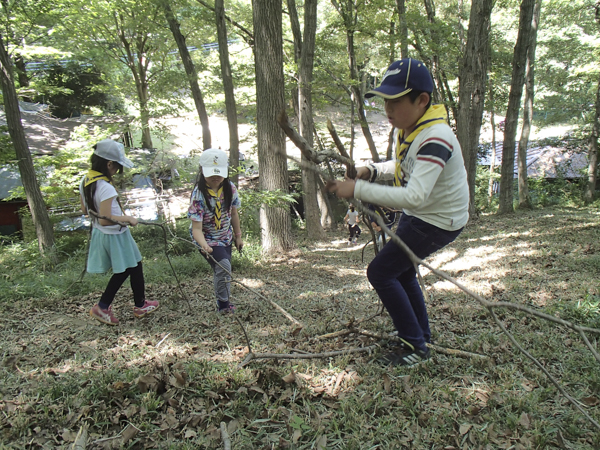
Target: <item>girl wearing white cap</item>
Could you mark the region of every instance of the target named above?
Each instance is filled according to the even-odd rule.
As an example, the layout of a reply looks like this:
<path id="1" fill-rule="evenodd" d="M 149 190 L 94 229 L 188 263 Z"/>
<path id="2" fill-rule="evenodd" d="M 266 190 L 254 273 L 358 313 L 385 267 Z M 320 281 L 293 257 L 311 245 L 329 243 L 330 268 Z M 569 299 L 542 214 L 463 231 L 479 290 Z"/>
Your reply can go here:
<path id="1" fill-rule="evenodd" d="M 225 313 L 233 312 L 236 308 L 230 301 L 230 282 L 232 241 L 238 251 L 242 251 L 243 243 L 238 210 L 241 205 L 235 185 L 228 178 L 228 161 L 227 154 L 221 149 L 206 149 L 200 157 L 200 167 L 196 183 L 192 192 L 188 215 L 191 220 L 190 234 L 196 245 L 207 259 L 214 272 L 213 279 L 218 313 Z"/>
<path id="2" fill-rule="evenodd" d="M 125 157 L 123 145 L 108 138 L 95 144 L 91 161 L 91 168 L 80 184 L 81 208 L 85 215 L 90 210 L 111 220 L 92 218 L 92 234 L 86 270 L 90 273 L 105 273 L 112 268 L 113 274 L 99 301 L 90 311 L 90 315 L 101 322 L 113 326 L 119 323 L 112 310 L 112 303 L 117 292 L 129 276 L 135 304 L 133 311 L 134 317 L 141 318 L 155 311 L 159 306 L 158 301 L 147 300 L 145 296 L 145 285 L 140 252 L 127 226 L 121 226 L 115 222 L 127 223 L 131 226 L 137 225 L 137 219 L 131 216 L 124 215 L 118 198 L 118 194 L 112 183 L 112 178 L 117 172 L 122 173 L 124 167 L 133 168 L 133 163 Z"/>

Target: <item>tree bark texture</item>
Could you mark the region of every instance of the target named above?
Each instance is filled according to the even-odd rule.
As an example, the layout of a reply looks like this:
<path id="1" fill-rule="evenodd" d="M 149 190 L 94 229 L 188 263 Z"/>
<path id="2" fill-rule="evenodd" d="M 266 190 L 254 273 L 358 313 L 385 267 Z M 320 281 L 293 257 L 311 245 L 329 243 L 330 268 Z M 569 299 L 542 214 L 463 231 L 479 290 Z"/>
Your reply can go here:
<path id="1" fill-rule="evenodd" d="M 292 29 L 298 30 L 293 33 L 295 45 L 299 59 L 298 76 L 298 118 L 300 133 L 312 149 L 314 143 L 313 136 L 314 125 L 312 107 L 312 95 L 311 90 L 312 84 L 317 21 L 317 0 L 304 0 L 304 30 L 303 37 L 299 32 L 299 22 L 294 0 L 288 0 Z M 307 235 L 309 239 L 321 239 L 324 235 L 324 230 L 321 224 L 321 215 L 317 195 L 318 188 L 317 181 L 317 173 L 303 168 L 302 175 L 303 198 Z M 303 154 L 302 161 L 306 164 L 310 164 Z"/>
<path id="2" fill-rule="evenodd" d="M 235 100 L 233 79 L 231 71 L 228 48 L 227 25 L 226 27 L 224 4 L 223 0 L 215 0 L 215 10 L 219 49 L 220 64 L 225 97 L 226 112 L 229 131 L 229 163 L 234 167 L 239 167 L 239 139 L 236 102 Z M 230 177 L 234 184 L 238 185 L 238 176 L 237 174 Z"/>
<path id="3" fill-rule="evenodd" d="M 514 212 L 513 201 L 513 195 L 515 147 L 519 112 L 525 78 L 527 57 L 530 44 L 530 37 L 535 0 L 522 0 L 520 11 L 519 30 L 514 52 L 511 85 L 505 123 L 502 163 L 501 170 L 499 205 L 498 214 L 505 214 Z"/>
<path id="4" fill-rule="evenodd" d="M 493 0 L 473 0 L 471 7 L 469 26 L 467 34 L 467 41 L 464 55 L 461 61 L 459 83 L 459 97 L 457 113 L 457 137 L 460 142 L 467 172 L 470 197 L 470 204 L 469 208 L 470 214 L 475 213 L 475 186 L 477 163 L 477 153 L 485 99 L 485 89 L 490 50 L 489 40 L 491 11 L 493 7 Z"/>
<path id="5" fill-rule="evenodd" d="M 191 91 L 192 97 L 194 101 L 202 129 L 203 150 L 211 147 L 211 136 L 209 124 L 209 120 L 202 94 L 198 82 L 196 69 L 187 47 L 185 36 L 181 32 L 180 24 L 172 10 L 169 0 L 163 0 L 162 4 L 167 22 L 178 48 L 181 60 L 187 76 Z M 221 46 L 218 51 L 221 52 Z"/>
<path id="6" fill-rule="evenodd" d="M 406 0 L 396 0 L 397 7 L 398 11 L 400 24 L 399 25 L 399 39 L 400 43 L 401 59 L 408 58 L 408 28 L 406 18 Z M 394 61 L 390 61 L 390 65 L 391 63 Z"/>
<path id="7" fill-rule="evenodd" d="M 22 125 L 18 99 L 14 83 L 11 60 L 6 49 L 3 37 L 0 34 L 0 81 L 2 89 L 7 126 L 18 161 L 19 171 L 38 240 L 38 245 L 41 253 L 51 252 L 54 245 L 54 236 L 52 224 L 38 184 L 32 158 Z"/>
<path id="8" fill-rule="evenodd" d="M 258 153 L 261 190 L 269 191 L 280 190 L 285 192 L 289 190 L 284 132 L 279 126 L 275 116 L 285 109 L 284 92 L 282 22 L 282 7 L 281 0 L 252 0 L 255 43 L 255 66 L 256 80 Z M 261 234 L 263 250 L 267 252 L 281 250 L 289 250 L 294 246 L 291 231 L 291 219 L 288 209 L 270 207 L 263 204 L 260 211 Z"/>
<path id="9" fill-rule="evenodd" d="M 535 58 L 537 42 L 537 32 L 540 16 L 541 4 L 541 0 L 536 0 L 535 3 L 532 21 L 532 27 L 530 35 L 530 45 L 528 51 L 526 67 L 525 94 L 523 113 L 523 124 L 518 147 L 518 182 L 519 208 L 526 209 L 531 209 L 532 205 L 528 187 L 527 162 L 527 152 L 532 123 L 533 108 L 534 100 L 534 80 Z"/>

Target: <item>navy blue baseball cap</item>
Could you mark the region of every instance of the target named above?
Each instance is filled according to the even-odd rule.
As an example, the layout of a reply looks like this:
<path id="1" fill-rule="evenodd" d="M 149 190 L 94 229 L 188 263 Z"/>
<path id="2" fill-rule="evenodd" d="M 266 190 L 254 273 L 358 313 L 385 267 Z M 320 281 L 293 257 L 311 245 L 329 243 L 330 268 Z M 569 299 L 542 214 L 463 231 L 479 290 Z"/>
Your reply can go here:
<path id="1" fill-rule="evenodd" d="M 424 63 L 418 60 L 410 58 L 406 58 L 401 60 L 396 61 L 390 65 L 382 79 L 380 86 L 364 94 L 366 98 L 377 96 L 387 99 L 395 99 L 407 94 L 412 91 L 421 91 L 431 93 L 433 92 L 433 82 L 430 74 Z"/>

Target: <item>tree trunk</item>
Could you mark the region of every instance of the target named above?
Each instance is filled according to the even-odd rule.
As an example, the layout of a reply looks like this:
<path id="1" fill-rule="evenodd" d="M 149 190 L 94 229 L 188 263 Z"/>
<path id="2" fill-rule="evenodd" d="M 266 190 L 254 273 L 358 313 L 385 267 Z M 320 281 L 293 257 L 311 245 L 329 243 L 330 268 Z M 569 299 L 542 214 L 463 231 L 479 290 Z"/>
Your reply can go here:
<path id="1" fill-rule="evenodd" d="M 225 13 L 223 0 L 215 0 L 216 23 L 218 36 L 220 63 L 225 97 L 226 113 L 228 122 L 229 134 L 229 150 L 230 166 L 239 167 L 239 139 L 236 102 L 234 92 L 234 87 L 229 56 L 228 47 L 227 28 L 225 18 Z M 238 186 L 238 176 L 237 174 L 230 177 L 233 182 Z"/>
<path id="2" fill-rule="evenodd" d="M 295 47 L 297 49 L 296 54 L 299 59 L 298 82 L 298 118 L 300 133 L 312 149 L 314 143 L 313 134 L 314 126 L 312 108 L 312 96 L 311 92 L 317 20 L 317 0 L 304 0 L 304 37 L 299 31 L 299 22 L 294 0 L 288 0 L 288 8 L 292 25 Z M 317 195 L 317 174 L 313 171 L 302 169 L 303 202 L 305 214 L 307 237 L 313 240 L 324 238 L 324 230 L 320 222 L 321 215 Z M 310 161 L 302 154 L 302 160 L 304 164 L 311 165 Z"/>
<path id="3" fill-rule="evenodd" d="M 500 193 L 498 214 L 505 214 L 514 212 L 513 203 L 514 164 L 516 136 L 518 124 L 518 117 L 525 78 L 527 54 L 530 43 L 530 37 L 535 0 L 522 0 L 520 11 L 519 30 L 513 58 L 513 65 L 511 85 L 505 123 L 500 185 Z"/>
<path id="4" fill-rule="evenodd" d="M 30 81 L 28 76 L 26 67 L 24 59 L 21 55 L 16 55 L 14 58 L 15 69 L 18 81 L 21 88 L 30 87 Z M 32 101 L 30 97 L 22 95 L 22 99 L 27 102 L 31 102 Z"/>
<path id="5" fill-rule="evenodd" d="M 527 160 L 527 152 L 532 122 L 534 95 L 534 79 L 535 57 L 537 41 L 537 31 L 539 22 L 541 5 L 541 0 L 536 0 L 534 10 L 532 21 L 532 27 L 526 65 L 525 97 L 524 101 L 523 120 L 523 125 L 518 147 L 518 178 L 519 208 L 526 209 L 531 209 L 532 205 L 528 187 Z"/>
<path id="6" fill-rule="evenodd" d="M 366 117 L 364 106 L 364 98 L 359 88 L 360 80 L 356 57 L 354 41 L 354 35 L 357 25 L 357 19 L 358 15 L 357 6 L 353 1 L 344 2 L 342 6 L 338 0 L 332 0 L 332 3 L 342 18 L 346 29 L 347 48 L 349 59 L 350 78 L 352 82 L 351 90 L 353 94 L 353 98 L 358 110 L 358 115 L 362 131 L 372 156 L 373 161 L 378 162 L 380 160 Z"/>
<path id="7" fill-rule="evenodd" d="M 19 171 L 36 232 L 40 254 L 46 254 L 51 253 L 54 246 L 54 236 L 53 229 L 43 197 L 38 184 L 31 155 L 22 125 L 20 111 L 12 73 L 12 64 L 6 49 L 2 35 L 0 35 L 0 82 L 2 89 L 7 126 L 18 161 Z"/>
<path id="8" fill-rule="evenodd" d="M 598 141 L 600 133 L 600 75 L 598 78 L 595 105 L 594 119 L 593 122 L 590 137 L 588 155 L 588 182 L 583 196 L 585 203 L 589 204 L 594 201 L 597 181 L 598 151 Z M 600 25 L 600 3 L 596 3 L 595 8 L 595 16 L 597 24 Z"/>
<path id="9" fill-rule="evenodd" d="M 459 91 L 459 97 L 457 115 L 457 137 L 460 142 L 467 172 L 470 197 L 469 212 L 475 214 L 475 185 L 477 165 L 477 153 L 485 99 L 485 88 L 489 58 L 490 45 L 489 44 L 490 20 L 493 4 L 493 0 L 473 0 L 471 7 L 469 26 L 465 52 L 460 64 Z"/>
<path id="10" fill-rule="evenodd" d="M 154 148 L 151 136 L 151 131 L 149 123 L 150 119 L 150 112 L 148 106 L 149 97 L 148 92 L 148 85 L 147 81 L 143 81 L 137 86 L 139 106 L 140 106 L 140 119 L 142 130 L 142 138 L 141 142 L 142 148 L 149 149 Z M 140 78 L 146 79 L 146 77 L 144 76 Z"/>
<path id="11" fill-rule="evenodd" d="M 185 36 L 181 33 L 180 24 L 174 14 L 170 4 L 169 0 L 163 0 L 162 5 L 167 22 L 178 48 L 179 52 L 188 80 L 190 86 L 191 92 L 202 128 L 203 149 L 211 148 L 211 136 L 209 124 L 209 120 L 201 90 L 198 84 L 197 73 L 196 69 L 187 47 Z M 221 52 L 221 47 L 218 51 Z"/>
<path id="12" fill-rule="evenodd" d="M 143 148 L 151 149 L 153 146 L 149 124 L 150 114 L 148 103 L 149 98 L 148 87 L 148 68 L 151 61 L 145 57 L 147 49 L 147 37 L 139 35 L 130 36 L 121 26 L 120 22 L 121 18 L 115 13 L 115 22 L 117 25 L 117 34 L 125 52 L 125 62 L 131 72 L 134 79 L 140 110 L 140 117 L 142 136 L 141 144 Z M 133 49 L 132 44 L 136 46 Z"/>
<path id="13" fill-rule="evenodd" d="M 401 59 L 408 58 L 408 28 L 406 18 L 406 0 L 396 0 L 397 7 L 399 15 L 400 26 L 399 27 L 399 36 L 401 55 Z"/>
<path id="14" fill-rule="evenodd" d="M 594 202 L 597 179 L 598 151 L 598 140 L 600 133 L 600 76 L 599 76 L 596 95 L 594 120 L 590 137 L 588 155 L 588 159 L 589 163 L 588 168 L 588 181 L 586 189 L 584 193 L 584 202 L 589 203 Z"/>
<path id="15" fill-rule="evenodd" d="M 275 116 L 285 109 L 284 91 L 282 22 L 281 0 L 252 0 L 255 43 L 255 63 L 257 110 L 257 134 L 260 177 L 260 189 L 267 191 L 280 190 L 287 193 L 289 189 L 284 132 L 278 124 Z M 293 247 L 289 209 L 270 207 L 263 203 L 260 212 L 260 219 L 263 250 L 267 252 L 282 250 L 286 251 Z"/>
<path id="16" fill-rule="evenodd" d="M 496 126 L 495 119 L 494 90 L 492 84 L 487 88 L 489 89 L 490 107 L 490 120 L 492 131 L 492 150 L 490 162 L 489 178 L 488 191 L 488 204 L 491 204 L 493 198 L 494 176 L 495 165 L 496 157 Z"/>

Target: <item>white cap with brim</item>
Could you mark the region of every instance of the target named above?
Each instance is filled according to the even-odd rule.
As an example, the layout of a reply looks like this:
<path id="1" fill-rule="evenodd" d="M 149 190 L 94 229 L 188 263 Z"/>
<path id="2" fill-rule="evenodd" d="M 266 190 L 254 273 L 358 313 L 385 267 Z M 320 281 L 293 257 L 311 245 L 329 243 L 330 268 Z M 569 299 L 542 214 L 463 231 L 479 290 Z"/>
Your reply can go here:
<path id="1" fill-rule="evenodd" d="M 202 172 L 205 178 L 213 176 L 220 176 L 227 179 L 228 173 L 228 156 L 223 150 L 210 148 L 205 150 L 204 150 L 200 157 L 199 163 L 202 168 Z"/>
<path id="2" fill-rule="evenodd" d="M 127 168 L 133 168 L 134 164 L 125 155 L 124 149 L 124 145 L 111 139 L 106 139 L 97 143 L 94 152 L 96 155 L 109 161 L 114 161 Z"/>

